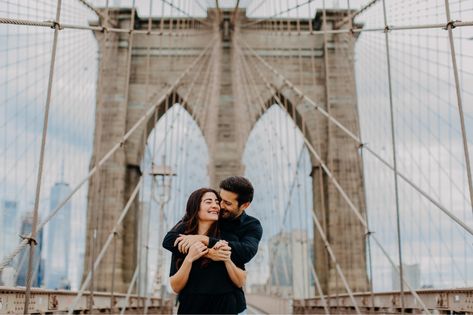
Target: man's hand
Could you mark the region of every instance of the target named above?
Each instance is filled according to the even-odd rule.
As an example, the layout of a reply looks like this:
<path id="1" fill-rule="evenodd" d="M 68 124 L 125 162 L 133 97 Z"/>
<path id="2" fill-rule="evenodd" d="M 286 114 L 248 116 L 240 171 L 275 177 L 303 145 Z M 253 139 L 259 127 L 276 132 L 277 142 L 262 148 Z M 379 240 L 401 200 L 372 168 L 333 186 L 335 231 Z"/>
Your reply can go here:
<path id="1" fill-rule="evenodd" d="M 194 243 L 199 242 L 206 246 L 206 242 L 208 245 L 208 237 L 207 237 L 203 235 L 184 235 L 180 234 L 180 236 L 175 240 L 174 245 L 178 247 L 179 252 L 183 253 L 184 254 L 188 253 L 188 252 L 190 248 Z"/>
<path id="2" fill-rule="evenodd" d="M 191 263 L 203 256 L 207 254 L 209 250 L 203 243 L 199 242 L 195 242 L 190 246 L 189 251 L 185 259 L 189 261 Z"/>
<path id="3" fill-rule="evenodd" d="M 217 250 L 225 246 L 228 246 L 228 242 L 224 240 L 221 240 L 217 242 L 213 247 L 213 249 Z"/>
<path id="4" fill-rule="evenodd" d="M 231 248 L 226 241 L 217 242 L 215 246 L 209 250 L 206 256 L 208 258 L 214 261 L 225 261 L 230 260 L 231 254 Z M 224 243 L 219 244 L 220 242 L 224 242 Z"/>

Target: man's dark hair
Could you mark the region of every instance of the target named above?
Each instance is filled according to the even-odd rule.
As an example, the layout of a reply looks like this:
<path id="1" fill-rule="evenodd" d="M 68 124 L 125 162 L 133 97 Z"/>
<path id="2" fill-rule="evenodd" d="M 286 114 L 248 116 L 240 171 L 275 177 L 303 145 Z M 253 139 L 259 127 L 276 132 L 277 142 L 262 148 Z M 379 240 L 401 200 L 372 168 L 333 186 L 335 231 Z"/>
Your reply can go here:
<path id="1" fill-rule="evenodd" d="M 251 202 L 253 199 L 254 189 L 250 181 L 244 177 L 240 176 L 231 176 L 221 181 L 219 186 L 220 188 L 234 193 L 238 195 L 237 200 L 239 206 L 247 202 Z"/>

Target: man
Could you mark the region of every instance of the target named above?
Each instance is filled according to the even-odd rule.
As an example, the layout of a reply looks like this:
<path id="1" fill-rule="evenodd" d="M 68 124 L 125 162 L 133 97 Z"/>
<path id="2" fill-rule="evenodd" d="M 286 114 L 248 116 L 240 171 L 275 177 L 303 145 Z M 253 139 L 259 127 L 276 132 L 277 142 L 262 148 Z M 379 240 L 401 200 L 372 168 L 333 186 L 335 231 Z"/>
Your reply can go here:
<path id="1" fill-rule="evenodd" d="M 234 176 L 224 179 L 220 184 L 220 198 L 221 218 L 219 222 L 222 235 L 232 235 L 231 239 L 223 240 L 223 242 L 219 239 L 202 235 L 182 235 L 174 228 L 165 235 L 163 242 L 163 247 L 174 253 L 187 253 L 191 245 L 197 242 L 201 242 L 210 249 L 206 257 L 214 260 L 227 254 L 231 256 L 231 260 L 238 266 L 243 266 L 251 260 L 256 255 L 262 235 L 262 227 L 258 219 L 246 214 L 245 210 L 249 207 L 253 199 L 254 189 L 248 179 L 240 176 Z M 243 291 L 241 292 L 243 298 L 237 302 L 246 307 Z M 219 242 L 218 247 L 213 247 L 217 242 Z"/>

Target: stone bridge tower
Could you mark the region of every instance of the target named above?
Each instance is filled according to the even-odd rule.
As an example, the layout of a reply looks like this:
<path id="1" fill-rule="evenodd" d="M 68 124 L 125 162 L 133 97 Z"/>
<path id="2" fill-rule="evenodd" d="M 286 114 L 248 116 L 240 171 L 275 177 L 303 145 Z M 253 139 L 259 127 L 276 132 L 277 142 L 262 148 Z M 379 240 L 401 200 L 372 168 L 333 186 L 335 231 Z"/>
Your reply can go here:
<path id="1" fill-rule="evenodd" d="M 268 81 L 259 80 L 251 87 L 260 91 L 258 98 L 264 99 L 264 110 L 280 100 L 313 147 L 319 152 L 351 199 L 362 212 L 365 208 L 362 165 L 357 145 L 318 112 L 315 107 L 295 92 L 294 86 L 356 134 L 359 133 L 353 60 L 354 47 L 351 33 L 329 35 L 325 38 L 318 32 L 310 34 L 309 29 L 320 30 L 322 15 L 318 14 L 313 20 L 290 20 L 272 21 L 270 25 L 253 24 L 242 8 L 237 12 L 209 9 L 205 23 L 186 31 L 190 36 L 182 36 L 177 40 L 171 36 L 151 36 L 147 34 L 148 20 L 141 19 L 130 9 L 109 10 L 108 20 L 101 20 L 102 25 L 145 31 L 138 33 L 110 33 L 96 32 L 101 57 L 97 93 L 97 105 L 94 153 L 91 162 L 91 168 L 115 145 L 149 108 L 159 102 L 158 108 L 101 168 L 99 174 L 89 182 L 87 248 L 85 260 L 85 274 L 89 271 L 94 227 L 98 227 L 96 253 L 103 244 L 141 177 L 140 164 L 144 154 L 146 139 L 158 120 L 172 104 L 179 102 L 188 110 L 202 130 L 207 144 L 210 158 L 208 169 L 212 185 L 217 186 L 219 181 L 229 175 L 241 175 L 245 172 L 241 160 L 247 139 L 253 127 L 263 113 L 258 99 L 245 99 L 241 94 L 241 54 L 246 54 L 249 63 L 259 63 L 259 74 Z M 366 268 L 364 231 L 315 158 L 312 167 L 314 211 L 322 223 L 330 243 L 353 291 L 368 291 Z M 110 291 L 113 277 L 116 292 L 125 292 L 136 265 L 138 199 L 132 204 L 115 241 L 114 250 L 108 250 L 95 275 L 95 290 Z M 344 288 L 337 277 L 334 264 L 330 262 L 320 237 L 314 232 L 315 267 L 325 293 L 343 292 Z M 214 79 L 205 96 L 195 94 L 202 82 L 185 79 L 177 86 L 173 85 L 185 69 L 205 50 L 204 65 L 210 64 L 208 72 L 201 75 L 212 75 Z M 189 25 L 195 21 L 183 18 L 152 19 L 152 30 L 160 29 L 163 34 L 181 24 Z M 329 28 L 349 27 L 340 21 L 348 19 L 349 11 L 327 11 L 326 23 Z M 289 81 L 284 80 L 262 65 L 251 53 L 256 54 Z M 115 258 L 116 268 L 111 268 Z"/>

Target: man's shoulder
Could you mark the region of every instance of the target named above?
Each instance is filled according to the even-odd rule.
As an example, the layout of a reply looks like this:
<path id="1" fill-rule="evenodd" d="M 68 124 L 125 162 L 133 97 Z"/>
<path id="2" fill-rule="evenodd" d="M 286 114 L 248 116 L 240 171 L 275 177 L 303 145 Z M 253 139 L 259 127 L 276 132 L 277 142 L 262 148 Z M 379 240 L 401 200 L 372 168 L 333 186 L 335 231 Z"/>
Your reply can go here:
<path id="1" fill-rule="evenodd" d="M 246 211 L 243 215 L 243 216 L 241 219 L 242 227 L 246 229 L 247 228 L 253 228 L 262 229 L 262 227 L 260 221 L 256 217 L 246 214 Z"/>
<path id="2" fill-rule="evenodd" d="M 242 221 L 250 223 L 256 223 L 260 224 L 259 218 L 258 220 L 256 217 L 250 215 L 245 212 L 243 215 L 245 216 L 243 218 L 242 216 Z"/>

